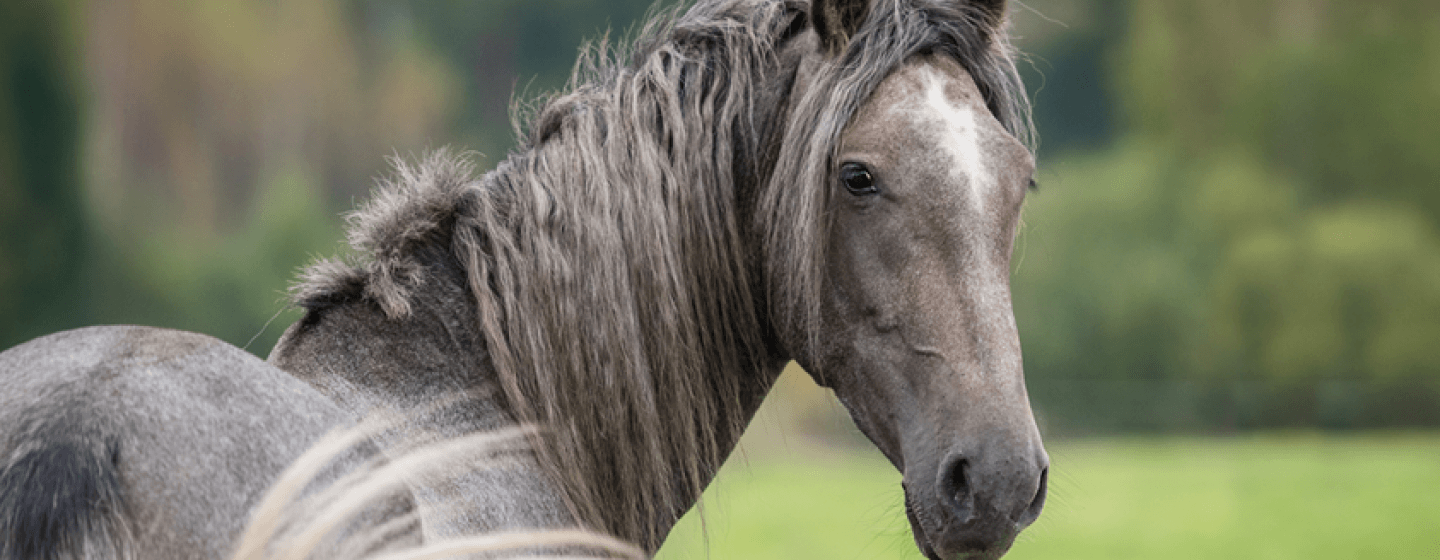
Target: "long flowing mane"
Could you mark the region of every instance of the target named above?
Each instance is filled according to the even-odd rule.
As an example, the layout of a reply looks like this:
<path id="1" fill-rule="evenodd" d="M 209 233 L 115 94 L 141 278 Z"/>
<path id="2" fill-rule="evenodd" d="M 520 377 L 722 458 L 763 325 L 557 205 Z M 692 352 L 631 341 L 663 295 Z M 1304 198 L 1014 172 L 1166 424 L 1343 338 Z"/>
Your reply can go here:
<path id="1" fill-rule="evenodd" d="M 652 19 L 626 55 L 599 45 L 581 60 L 566 92 L 548 98 L 536 109 L 521 146 L 495 169 L 477 180 L 467 160 L 442 151 L 417 164 L 401 163 L 368 204 L 351 216 L 349 240 L 358 256 L 320 261 L 308 268 L 293 294 L 297 304 L 310 310 L 357 298 L 370 299 L 394 319 L 410 314 L 411 296 L 430 276 L 424 256 L 443 250 L 463 265 L 496 376 L 516 417 L 545 428 L 538 450 L 581 522 L 653 549 L 663 537 L 656 529 L 684 513 L 701 492 L 746 420 L 740 403 L 757 397 L 747 378 L 773 357 L 775 332 L 814 333 L 824 258 L 828 170 L 844 124 L 886 75 L 912 54 L 929 51 L 951 54 L 971 72 L 1001 123 L 1028 139 L 1028 110 L 999 21 L 982 11 L 925 0 L 877 0 L 865 26 L 786 113 L 755 106 L 768 80 L 777 80 L 778 50 L 804 20 L 807 3 L 790 0 L 703 0 L 679 18 L 668 12 Z M 764 123 L 758 115 L 777 115 L 785 121 Z"/>

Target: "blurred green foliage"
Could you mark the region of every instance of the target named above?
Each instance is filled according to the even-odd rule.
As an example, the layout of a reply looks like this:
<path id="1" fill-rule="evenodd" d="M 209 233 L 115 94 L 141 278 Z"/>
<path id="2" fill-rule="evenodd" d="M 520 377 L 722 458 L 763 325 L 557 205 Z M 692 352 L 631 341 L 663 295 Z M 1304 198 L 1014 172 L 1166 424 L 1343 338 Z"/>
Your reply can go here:
<path id="1" fill-rule="evenodd" d="M 1440 10 L 1428 1 L 1259 0 L 1250 2 L 1082 0 L 1033 0 L 1012 9 L 1041 133 L 1041 189 L 1031 197 L 1017 250 L 1014 297 L 1035 407 L 1050 432 L 1086 433 L 1122 430 L 1221 430 L 1302 425 L 1334 428 L 1440 424 L 1440 157 Z M 509 108 L 564 84 L 582 40 L 624 35 L 646 13 L 650 0 L 199 2 L 53 0 L 4 4 L 0 18 L 0 348 L 60 329 L 96 323 L 141 323 L 210 333 L 263 355 L 295 313 L 283 313 L 285 284 L 308 259 L 341 250 L 340 214 L 363 198 L 387 158 L 449 144 L 483 152 L 482 163 L 495 163 L 513 145 Z"/>
<path id="2" fill-rule="evenodd" d="M 85 323 L 90 317 L 83 273 L 89 253 L 86 242 L 89 235 L 82 204 L 78 169 L 80 136 L 78 67 L 65 4 L 38 2 L 8 2 L 0 6 L 0 348 L 40 333 Z"/>
<path id="3" fill-rule="evenodd" d="M 1045 170 L 1046 184 L 1029 204 L 1015 282 L 1015 298 L 1032 394 L 1053 428 L 1072 431 L 1127 429 L 1223 429 L 1295 425 L 1350 427 L 1440 423 L 1440 195 L 1440 121 L 1440 10 L 1426 2 L 1212 2 L 1187 0 L 1129 5 L 1128 32 L 1112 53 L 1115 94 L 1124 113 L 1121 138 L 1103 149 L 1065 155 Z"/>
<path id="4" fill-rule="evenodd" d="M 182 229 L 164 230 L 139 240 L 96 240 L 104 259 L 95 264 L 107 275 L 93 287 L 97 315 L 128 323 L 166 325 L 213 335 L 264 357 L 284 327 L 300 318 L 300 312 L 287 306 L 285 288 L 296 274 L 296 267 L 317 256 L 338 250 L 343 231 L 316 188 L 297 172 L 277 174 L 261 191 L 251 213 L 239 228 L 213 240 L 195 237 Z"/>
<path id="5" fill-rule="evenodd" d="M 355 19 L 380 37 L 397 29 L 410 32 L 465 78 L 459 81 L 455 104 L 456 118 L 450 119 L 446 132 L 447 140 L 480 153 L 492 164 L 502 158 L 514 143 L 510 116 L 513 105 L 565 86 L 582 44 L 609 36 L 612 41 L 627 36 L 656 2 L 652 0 L 487 0 L 483 2 L 460 0 L 365 0 L 349 3 Z"/>

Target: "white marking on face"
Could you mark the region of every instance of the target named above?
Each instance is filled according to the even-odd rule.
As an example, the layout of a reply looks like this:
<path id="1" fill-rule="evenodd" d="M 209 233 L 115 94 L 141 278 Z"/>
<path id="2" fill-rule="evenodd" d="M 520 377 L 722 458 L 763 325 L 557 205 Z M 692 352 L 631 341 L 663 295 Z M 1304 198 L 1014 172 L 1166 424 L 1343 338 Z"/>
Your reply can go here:
<path id="1" fill-rule="evenodd" d="M 929 110 L 929 117 L 940 124 L 941 136 L 937 143 L 940 148 L 948 151 L 955 161 L 951 172 L 957 174 L 958 183 L 967 185 L 971 200 L 976 209 L 983 209 L 986 191 L 994 181 L 985 165 L 980 145 L 980 131 L 974 109 L 968 105 L 956 104 L 945 95 L 946 78 L 939 70 L 927 67 L 925 71 L 925 83 L 924 104 Z"/>

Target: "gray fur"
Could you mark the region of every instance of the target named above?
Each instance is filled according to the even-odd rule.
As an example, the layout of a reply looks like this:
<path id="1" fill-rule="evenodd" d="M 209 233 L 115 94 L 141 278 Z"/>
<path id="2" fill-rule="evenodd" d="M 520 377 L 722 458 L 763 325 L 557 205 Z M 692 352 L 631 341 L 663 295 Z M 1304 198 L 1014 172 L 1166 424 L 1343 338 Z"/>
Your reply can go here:
<path id="1" fill-rule="evenodd" d="M 243 525 L 248 509 L 278 471 L 327 430 L 353 418 L 305 383 L 230 345 L 202 335 L 141 327 L 95 327 L 50 335 L 0 353 L 0 378 L 7 390 L 0 392 L 0 426 L 7 427 L 0 453 L 7 471 L 35 450 L 63 446 L 70 442 L 116 451 L 121 460 L 113 464 L 126 501 L 122 519 L 109 523 L 111 536 L 127 535 L 133 539 L 133 558 L 219 558 Z M 45 432 L 57 424 L 81 427 L 59 439 Z M 9 509 L 0 515 L 15 516 Z"/>

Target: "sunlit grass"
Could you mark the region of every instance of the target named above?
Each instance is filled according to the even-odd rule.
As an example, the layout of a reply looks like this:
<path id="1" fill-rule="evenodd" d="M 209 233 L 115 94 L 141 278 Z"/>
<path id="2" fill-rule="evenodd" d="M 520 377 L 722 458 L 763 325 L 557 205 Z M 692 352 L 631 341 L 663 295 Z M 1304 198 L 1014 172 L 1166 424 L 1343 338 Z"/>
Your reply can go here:
<path id="1" fill-rule="evenodd" d="M 1052 443 L 1049 447 L 1053 464 L 1050 502 L 1039 523 L 1024 533 L 1007 558 L 1026 559 L 1146 558 L 1181 559 L 1245 558 L 1270 559 L 1440 558 L 1440 434 L 1385 434 L 1326 436 L 1305 433 L 1219 438 L 1129 438 Z M 899 476 L 878 454 L 855 451 L 796 451 L 788 453 L 751 453 L 748 462 L 732 460 L 707 496 L 708 556 L 694 513 L 686 518 L 659 555 L 662 560 L 698 559 L 921 558 L 912 545 L 900 503 Z"/>

